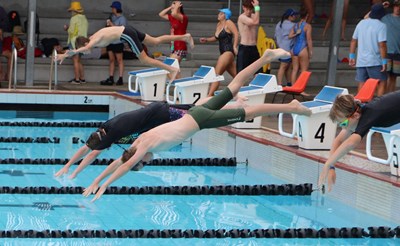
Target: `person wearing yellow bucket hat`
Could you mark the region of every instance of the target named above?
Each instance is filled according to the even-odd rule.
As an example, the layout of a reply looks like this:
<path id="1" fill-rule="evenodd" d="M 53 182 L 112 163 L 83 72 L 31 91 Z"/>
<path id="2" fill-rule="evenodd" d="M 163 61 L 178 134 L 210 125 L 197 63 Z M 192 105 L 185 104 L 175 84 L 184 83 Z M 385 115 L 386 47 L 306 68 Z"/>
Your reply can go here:
<path id="1" fill-rule="evenodd" d="M 101 29 L 88 38 L 84 37 L 78 37 L 76 40 L 76 48 L 78 49 L 68 51 L 64 54 L 59 55 L 56 60 L 61 62 L 66 58 L 82 53 L 88 52 L 95 47 L 105 47 L 114 42 L 121 41 L 127 43 L 131 49 L 142 63 L 148 65 L 166 70 L 170 72 L 169 77 L 169 81 L 172 82 L 176 77 L 179 72 L 179 69 L 168 65 L 158 60 L 152 58 L 147 55 L 143 47 L 142 43 L 146 45 L 158 45 L 162 43 L 168 43 L 172 41 L 180 40 L 190 44 L 193 49 L 194 43 L 192 36 L 188 33 L 183 35 L 165 35 L 157 37 L 153 37 L 145 33 L 143 33 L 131 26 L 127 25 L 128 26 L 116 26 L 106 27 Z"/>
<path id="2" fill-rule="evenodd" d="M 76 1 L 72 1 L 67 11 L 71 13 L 72 17 L 71 17 L 69 25 L 65 25 L 64 28 L 68 33 L 68 41 L 67 41 L 69 49 L 75 49 L 75 41 L 78 36 L 82 36 L 87 37 L 88 29 L 89 24 L 85 15 L 83 14 L 84 10 L 80 2 Z M 69 81 L 72 84 L 78 84 L 85 83 L 84 68 L 82 62 L 81 64 L 81 59 L 80 55 L 74 55 L 72 57 L 74 69 L 74 78 Z"/>
<path id="3" fill-rule="evenodd" d="M 75 2 L 71 2 L 70 7 L 68 10 L 69 12 L 73 11 L 79 13 L 83 13 L 84 10 L 83 9 L 80 2 L 74 1 Z"/>

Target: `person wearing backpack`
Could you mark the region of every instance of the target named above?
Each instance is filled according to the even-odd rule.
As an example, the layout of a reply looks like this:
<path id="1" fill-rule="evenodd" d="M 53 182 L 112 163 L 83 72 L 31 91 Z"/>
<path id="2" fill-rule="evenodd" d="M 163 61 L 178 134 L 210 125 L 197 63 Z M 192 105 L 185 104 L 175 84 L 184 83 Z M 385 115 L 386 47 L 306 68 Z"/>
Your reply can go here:
<path id="1" fill-rule="evenodd" d="M 68 45 L 70 49 L 76 49 L 75 45 L 76 37 L 81 36 L 87 37 L 88 29 L 89 24 L 86 17 L 83 13 L 84 11 L 82 7 L 80 2 L 75 1 L 71 3 L 70 7 L 67 12 L 71 12 L 72 17 L 71 17 L 69 25 L 64 25 L 64 30 L 68 31 Z M 77 54 L 72 56 L 73 63 L 74 69 L 74 78 L 69 81 L 72 84 L 77 84 L 86 83 L 84 73 L 84 68 L 81 62 L 81 54 Z"/>

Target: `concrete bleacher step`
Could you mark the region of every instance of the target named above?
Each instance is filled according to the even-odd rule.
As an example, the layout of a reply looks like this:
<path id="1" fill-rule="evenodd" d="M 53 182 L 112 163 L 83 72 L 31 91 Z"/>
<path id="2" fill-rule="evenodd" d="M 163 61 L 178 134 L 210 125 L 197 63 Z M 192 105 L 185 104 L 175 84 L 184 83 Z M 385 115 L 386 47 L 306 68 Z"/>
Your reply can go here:
<path id="1" fill-rule="evenodd" d="M 96 83 L 107 78 L 108 76 L 108 59 L 90 59 L 83 61 L 85 72 L 85 78 L 88 83 Z M 327 62 L 314 62 L 310 64 L 310 69 L 313 73 L 310 79 L 309 85 L 314 86 L 321 86 L 325 85 L 327 66 Z M 34 68 L 34 81 L 48 81 L 50 73 L 50 58 L 36 58 Z M 202 65 L 210 66 L 214 66 L 216 62 L 215 60 L 199 60 L 181 61 L 181 77 L 187 77 L 192 76 L 197 69 Z M 350 68 L 346 63 L 338 63 L 338 69 L 337 78 L 338 86 L 344 86 L 353 84 L 355 73 L 354 68 Z M 67 81 L 73 78 L 73 68 L 71 60 L 66 60 L 62 65 L 58 65 L 58 82 Z M 124 81 L 128 82 L 128 71 L 132 71 L 147 68 L 137 60 L 127 60 L 125 63 L 125 70 Z M 24 73 L 19 71 L 24 71 L 25 65 L 24 60 L 20 59 L 18 63 L 18 68 L 17 79 L 20 81 L 24 80 Z M 228 73 L 224 73 L 225 80 L 220 84 L 226 85 L 233 79 Z M 271 64 L 271 73 L 276 74 L 279 64 L 275 62 Z"/>

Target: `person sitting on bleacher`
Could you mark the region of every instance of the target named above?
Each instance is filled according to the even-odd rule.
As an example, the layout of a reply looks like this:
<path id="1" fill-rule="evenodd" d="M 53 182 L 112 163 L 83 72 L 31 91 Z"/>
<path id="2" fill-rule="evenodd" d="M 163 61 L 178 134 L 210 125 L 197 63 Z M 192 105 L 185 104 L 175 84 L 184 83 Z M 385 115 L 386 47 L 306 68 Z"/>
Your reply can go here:
<path id="1" fill-rule="evenodd" d="M 8 81 L 9 78 L 8 75 L 10 69 L 11 63 L 11 48 L 12 38 L 9 38 L 10 42 L 10 49 L 7 49 L 5 44 L 4 46 L 3 30 L 1 29 L 0 29 L 0 56 L 2 56 L 6 58 L 7 60 L 7 65 L 5 70 L 3 70 L 1 62 L 1 59 L 0 62 L 0 81 L 4 81 L 2 80 Z"/>
<path id="2" fill-rule="evenodd" d="M 18 57 L 21 57 L 20 53 L 24 52 L 25 45 L 24 45 L 23 41 L 19 37 L 24 34 L 21 26 L 14 26 L 11 36 L 3 37 L 2 32 L 1 30 L 0 34 L 0 40 L 2 43 L 0 51 L 0 55 L 6 57 L 7 59 L 7 70 L 2 73 L 0 73 L 0 81 L 2 80 L 1 76 L 4 76 L 4 80 L 8 80 L 10 75 L 9 73 L 11 65 L 11 60 L 13 44 L 15 48 L 16 48 Z"/>
<path id="3" fill-rule="evenodd" d="M 329 157 L 324 166 L 319 178 L 319 185 L 321 189 L 327 180 L 328 191 L 330 191 L 336 180 L 336 174 L 334 166 L 339 159 L 344 156 L 356 147 L 372 127 L 388 127 L 400 122 L 400 98 L 400 91 L 396 91 L 376 98 L 367 104 L 363 104 L 352 95 L 348 94 L 338 96 L 334 102 L 329 115 L 330 119 L 338 124 L 342 129 L 333 142 Z"/>
<path id="4" fill-rule="evenodd" d="M 168 43 L 172 41 L 179 40 L 189 43 L 192 48 L 194 47 L 193 37 L 189 34 L 179 35 L 165 35 L 157 37 L 153 37 L 147 34 L 140 32 L 131 26 L 113 26 L 100 29 L 89 38 L 81 37 L 76 38 L 76 50 L 70 50 L 64 54 L 58 56 L 57 59 L 61 62 L 67 57 L 73 56 L 78 53 L 85 53 L 90 51 L 94 47 L 105 47 L 114 42 L 119 41 L 128 43 L 131 49 L 137 56 L 142 63 L 169 71 L 170 73 L 170 83 L 174 80 L 179 71 L 179 69 L 168 65 L 158 60 L 149 57 L 144 50 L 142 42 L 146 45 L 157 45 L 163 43 Z"/>

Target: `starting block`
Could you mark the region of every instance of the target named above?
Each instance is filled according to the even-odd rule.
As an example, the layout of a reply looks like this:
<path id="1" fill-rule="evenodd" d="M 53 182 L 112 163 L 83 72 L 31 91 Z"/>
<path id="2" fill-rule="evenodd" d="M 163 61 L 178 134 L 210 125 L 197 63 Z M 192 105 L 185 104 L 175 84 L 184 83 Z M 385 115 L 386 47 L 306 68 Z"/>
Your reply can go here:
<path id="1" fill-rule="evenodd" d="M 168 71 L 158 68 L 148 68 L 150 69 L 145 69 L 134 71 L 129 72 L 129 78 L 128 87 L 130 92 L 137 93 L 140 88 L 141 96 L 141 100 L 152 101 L 164 101 L 165 89 Z M 171 58 L 165 58 L 164 63 L 173 67 L 179 68 L 179 63 L 177 59 Z M 136 76 L 135 83 L 135 89 L 132 89 L 132 78 Z"/>
<path id="2" fill-rule="evenodd" d="M 277 81 L 275 75 L 260 73 L 258 73 L 255 77 L 250 83 L 249 86 L 242 86 L 238 94 L 239 95 L 244 96 L 248 98 L 247 105 L 253 105 L 262 104 L 265 102 L 266 94 L 283 90 L 281 86 L 277 84 Z M 237 128 L 246 128 L 248 129 L 261 128 L 262 117 L 260 116 L 248 121 L 243 122 L 239 122 L 232 125 L 232 127 Z"/>
<path id="3" fill-rule="evenodd" d="M 390 127 L 372 127 L 367 135 L 366 148 L 366 153 L 369 160 L 377 162 L 383 164 L 390 164 L 391 175 L 400 176 L 398 165 L 399 167 L 399 161 L 398 157 L 400 149 L 400 123 L 394 125 Z M 374 133 L 378 133 L 382 135 L 386 147 L 387 153 L 387 159 L 378 158 L 372 155 L 372 142 L 371 140 Z"/>
<path id="4" fill-rule="evenodd" d="M 283 113 L 279 113 L 278 124 L 278 128 L 281 135 L 292 138 L 297 134 L 298 143 L 300 148 L 309 149 L 330 149 L 336 134 L 337 128 L 336 124 L 329 119 L 329 112 L 336 97 L 343 94 L 348 94 L 348 89 L 329 86 L 324 86 L 322 89 L 313 100 L 300 103 L 312 111 L 312 115 L 308 117 L 296 114 L 292 114 L 293 122 L 292 132 L 290 133 L 284 132 L 283 127 Z"/>
<path id="5" fill-rule="evenodd" d="M 183 78 L 174 80 L 172 83 L 168 83 L 167 88 L 167 102 L 171 104 L 175 104 L 178 97 L 180 104 L 195 104 L 198 100 L 206 97 L 208 93 L 209 83 L 217 81 L 221 81 L 225 78 L 221 75 L 216 76 L 214 67 L 206 66 L 201 66 L 195 73 L 192 77 Z M 169 100 L 169 95 L 171 86 L 175 87 L 172 96 L 173 100 Z"/>

